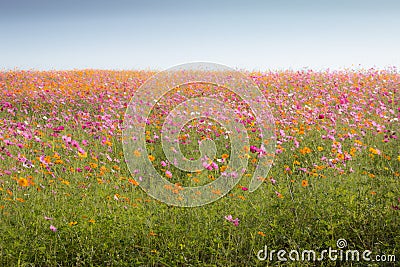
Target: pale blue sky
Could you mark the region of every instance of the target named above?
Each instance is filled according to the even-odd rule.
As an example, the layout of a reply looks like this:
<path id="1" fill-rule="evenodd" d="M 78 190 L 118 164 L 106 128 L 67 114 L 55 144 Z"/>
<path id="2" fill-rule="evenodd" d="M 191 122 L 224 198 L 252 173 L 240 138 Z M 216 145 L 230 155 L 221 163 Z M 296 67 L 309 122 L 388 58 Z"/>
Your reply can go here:
<path id="1" fill-rule="evenodd" d="M 314 69 L 357 67 L 360 63 L 363 68 L 373 67 L 384 68 L 391 66 L 400 66 L 400 1 L 341 0 L 289 1 L 187 1 L 162 0 L 138 1 L 105 1 L 9 0 L 0 0 L 0 69 L 80 69 L 85 68 L 108 69 L 164 69 L 181 63 L 197 61 L 208 61 L 251 70 L 284 69 L 300 69 L 306 67 Z"/>

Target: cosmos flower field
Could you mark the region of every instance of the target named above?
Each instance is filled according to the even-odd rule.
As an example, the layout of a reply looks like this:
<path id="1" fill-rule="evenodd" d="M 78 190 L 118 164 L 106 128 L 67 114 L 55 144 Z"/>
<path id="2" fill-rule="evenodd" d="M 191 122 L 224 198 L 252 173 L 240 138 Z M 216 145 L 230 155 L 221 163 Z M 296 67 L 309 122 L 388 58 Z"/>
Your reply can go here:
<path id="1" fill-rule="evenodd" d="M 188 158 L 197 158 L 199 154 L 198 140 L 209 138 L 215 140 L 218 151 L 215 158 L 204 163 L 204 171 L 189 173 L 179 170 L 163 154 L 160 137 L 162 122 L 171 109 L 185 99 L 207 95 L 230 104 L 236 111 L 237 119 L 248 131 L 252 139 L 248 151 L 249 165 L 244 176 L 233 190 L 219 200 L 208 205 L 192 208 L 169 206 L 148 196 L 138 185 L 138 179 L 127 170 L 122 145 L 122 132 L 125 111 L 136 90 L 155 73 L 150 71 L 111 71 L 89 70 L 61 71 L 0 71 L 0 265 L 5 266 L 67 266 L 146 266 L 245 266 L 266 265 L 257 259 L 257 252 L 266 245 L 272 249 L 323 249 L 336 246 L 336 239 L 345 238 L 350 249 L 370 250 L 375 254 L 392 254 L 400 257 L 400 132 L 400 76 L 395 70 L 309 71 L 244 72 L 260 87 L 274 116 L 276 143 L 274 163 L 259 189 L 250 193 L 248 189 L 249 180 L 261 150 L 254 119 L 246 106 L 223 90 L 218 88 L 190 86 L 170 93 L 151 115 L 146 131 L 147 156 L 157 171 L 174 185 L 167 189 L 177 193 L 182 187 L 207 184 L 224 173 L 230 158 L 228 140 L 222 127 L 208 119 L 193 121 L 179 134 L 179 142 Z M 302 262 L 302 266 L 310 265 L 314 262 Z M 326 267 L 336 263 L 327 261 Z"/>

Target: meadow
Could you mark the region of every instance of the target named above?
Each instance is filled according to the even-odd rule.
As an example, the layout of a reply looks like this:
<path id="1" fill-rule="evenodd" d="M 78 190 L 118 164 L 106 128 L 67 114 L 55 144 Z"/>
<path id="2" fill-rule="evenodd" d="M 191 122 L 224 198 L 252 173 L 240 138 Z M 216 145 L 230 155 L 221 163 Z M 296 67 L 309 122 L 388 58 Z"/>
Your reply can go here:
<path id="1" fill-rule="evenodd" d="M 250 132 L 249 165 L 242 179 L 226 196 L 208 205 L 190 208 L 170 206 L 147 195 L 138 184 L 138 179 L 127 170 L 122 145 L 122 127 L 127 106 L 137 89 L 156 72 L 149 71 L 113 71 L 91 70 L 57 71 L 0 71 L 0 266 L 288 266 L 337 266 L 351 264 L 327 259 L 321 262 L 305 261 L 300 262 L 260 261 L 256 254 L 266 246 L 271 250 L 323 250 L 329 247 L 336 248 L 338 239 L 346 239 L 348 250 L 369 250 L 375 255 L 395 255 L 400 262 L 400 123 L 400 76 L 395 70 L 368 70 L 243 72 L 258 85 L 265 96 L 275 119 L 276 148 L 272 167 L 259 189 L 250 193 L 248 187 L 260 150 L 257 124 L 245 105 L 221 88 L 188 86 L 171 92 L 152 114 L 145 134 L 149 160 L 160 173 L 175 186 L 166 189 L 179 192 L 183 186 L 205 185 L 225 172 L 230 158 L 228 140 L 222 127 L 210 120 L 194 120 L 179 134 L 179 141 L 185 156 L 196 159 L 199 155 L 198 140 L 209 138 L 214 139 L 218 152 L 202 172 L 183 172 L 167 160 L 161 148 L 160 129 L 167 113 L 182 100 L 206 95 L 229 103 L 237 111 L 238 121 Z M 355 266 L 381 266 L 379 262 L 350 262 Z"/>

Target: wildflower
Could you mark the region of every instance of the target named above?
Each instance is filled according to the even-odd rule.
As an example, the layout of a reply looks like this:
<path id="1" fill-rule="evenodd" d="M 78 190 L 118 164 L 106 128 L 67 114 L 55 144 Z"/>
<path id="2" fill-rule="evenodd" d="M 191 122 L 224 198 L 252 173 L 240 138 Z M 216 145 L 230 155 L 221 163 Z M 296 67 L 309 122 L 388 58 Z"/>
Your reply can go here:
<path id="1" fill-rule="evenodd" d="M 90 168 L 95 169 L 99 166 L 95 163 L 91 163 L 93 162 L 89 163 L 90 167 Z"/>
<path id="2" fill-rule="evenodd" d="M 53 220 L 53 218 L 45 216 L 44 215 L 44 219 L 47 220 Z"/>
<path id="3" fill-rule="evenodd" d="M 232 215 L 228 215 L 224 217 L 227 221 L 231 222 L 235 225 L 233 226 L 238 226 L 239 224 L 239 219 L 237 218 L 233 219 Z"/>
<path id="4" fill-rule="evenodd" d="M 59 126 L 54 128 L 53 127 L 53 131 L 56 133 L 59 133 L 64 130 L 64 126 Z"/>
<path id="5" fill-rule="evenodd" d="M 274 186 L 276 184 L 276 180 L 275 179 L 271 177 L 270 180 L 270 181 Z M 289 168 L 289 170 L 290 170 L 290 169 Z"/>
<path id="6" fill-rule="evenodd" d="M 51 225 L 50 226 L 50 230 L 54 232 L 58 231 L 57 230 L 57 228 L 55 226 Z"/>
<path id="7" fill-rule="evenodd" d="M 267 235 L 261 231 L 258 231 L 258 235 L 260 235 L 264 237 Z"/>
<path id="8" fill-rule="evenodd" d="M 61 183 L 67 185 L 71 184 L 70 183 L 70 182 L 66 180 L 62 180 Z"/>
<path id="9" fill-rule="evenodd" d="M 210 164 L 212 165 L 210 166 L 216 170 L 218 170 L 219 167 L 218 166 L 215 162 L 213 162 Z"/>
<path id="10" fill-rule="evenodd" d="M 29 182 L 28 180 L 24 178 L 20 178 L 19 180 L 18 178 L 18 185 L 24 187 L 25 187 L 29 186 Z"/>
<path id="11" fill-rule="evenodd" d="M 380 155 L 381 153 L 381 151 L 377 149 L 375 149 L 371 147 L 369 150 L 369 152 L 370 152 L 375 155 Z"/>
<path id="12" fill-rule="evenodd" d="M 300 153 L 304 155 L 307 154 L 311 153 L 312 150 L 310 148 L 306 147 L 305 147 L 301 149 L 300 148 Z"/>
<path id="13" fill-rule="evenodd" d="M 148 159 L 151 161 L 154 161 L 155 159 L 156 158 L 152 155 L 148 155 Z"/>
<path id="14" fill-rule="evenodd" d="M 279 198 L 283 198 L 283 195 L 277 191 L 275 191 L 276 196 Z"/>
<path id="15" fill-rule="evenodd" d="M 220 172 L 225 172 L 225 171 L 227 168 L 227 166 L 225 165 L 220 167 Z M 400 156 L 399 155 L 399 157 L 400 157 Z"/>
<path id="16" fill-rule="evenodd" d="M 87 152 L 86 152 L 82 150 L 83 151 L 78 152 L 78 156 L 81 158 L 87 158 Z"/>
<path id="17" fill-rule="evenodd" d="M 232 215 L 228 215 L 224 217 L 226 218 L 225 219 L 231 222 L 232 222 L 233 219 L 231 218 L 233 218 Z"/>
<path id="18" fill-rule="evenodd" d="M 77 221 L 72 221 L 68 223 L 69 226 L 73 226 L 77 224 Z"/>
<path id="19" fill-rule="evenodd" d="M 136 180 L 132 179 L 128 179 L 128 182 L 135 186 L 138 186 L 139 184 Z"/>
<path id="20" fill-rule="evenodd" d="M 222 159 L 226 159 L 230 156 L 229 155 L 224 153 L 223 155 L 222 153 Z"/>
<path id="21" fill-rule="evenodd" d="M 307 187 L 309 185 L 307 180 L 302 180 L 302 184 L 300 184 L 304 187 Z"/>
<path id="22" fill-rule="evenodd" d="M 155 232 L 151 231 L 150 230 L 149 236 L 157 236 L 157 234 Z"/>
<path id="23" fill-rule="evenodd" d="M 168 170 L 164 172 L 166 173 L 165 174 L 167 178 L 172 178 L 172 173 Z"/>
<path id="24" fill-rule="evenodd" d="M 249 189 L 247 187 L 243 187 L 241 188 L 243 191 L 247 191 Z"/>
<path id="25" fill-rule="evenodd" d="M 258 152 L 258 148 L 255 146 L 250 146 L 250 150 L 253 154 L 254 153 Z"/>

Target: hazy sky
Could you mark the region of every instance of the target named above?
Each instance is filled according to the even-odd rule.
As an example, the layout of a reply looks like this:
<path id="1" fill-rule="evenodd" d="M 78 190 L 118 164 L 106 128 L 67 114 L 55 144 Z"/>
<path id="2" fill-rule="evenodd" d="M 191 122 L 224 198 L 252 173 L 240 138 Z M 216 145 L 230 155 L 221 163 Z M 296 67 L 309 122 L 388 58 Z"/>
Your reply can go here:
<path id="1" fill-rule="evenodd" d="M 197 61 L 208 61 L 251 70 L 284 69 L 300 69 L 306 67 L 314 69 L 357 67 L 360 63 L 363 68 L 376 67 L 400 66 L 400 1 L 375 0 L 351 1 L 318 0 L 280 1 L 208 1 L 181 1 L 169 0 L 132 1 L 36 0 L 0 0 L 0 69 L 80 69 L 85 68 L 108 69 L 164 69 L 181 63 Z"/>

